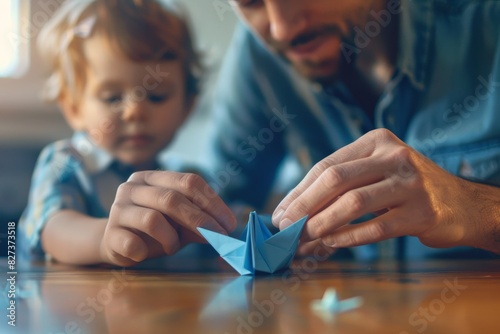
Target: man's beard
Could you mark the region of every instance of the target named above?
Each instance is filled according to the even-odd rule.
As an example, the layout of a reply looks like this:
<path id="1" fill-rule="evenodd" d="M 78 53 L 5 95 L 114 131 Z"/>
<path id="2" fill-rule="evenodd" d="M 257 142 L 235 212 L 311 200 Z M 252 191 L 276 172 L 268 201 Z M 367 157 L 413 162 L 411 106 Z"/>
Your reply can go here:
<path id="1" fill-rule="evenodd" d="M 323 84 L 330 84 L 336 81 L 341 77 L 341 73 L 344 72 L 350 63 L 342 54 L 341 49 L 332 51 L 333 59 L 323 59 L 318 62 L 309 60 L 305 60 L 298 64 L 293 62 L 286 56 L 286 52 L 293 47 L 305 44 L 317 38 L 334 36 L 341 40 L 341 48 L 343 43 L 354 46 L 353 37 L 344 35 L 340 29 L 336 26 L 325 26 L 306 32 L 302 34 L 289 43 L 284 43 L 269 39 L 265 42 L 288 63 L 292 65 L 298 73 L 311 81 Z M 321 70 L 326 68 L 331 68 L 328 70 Z"/>

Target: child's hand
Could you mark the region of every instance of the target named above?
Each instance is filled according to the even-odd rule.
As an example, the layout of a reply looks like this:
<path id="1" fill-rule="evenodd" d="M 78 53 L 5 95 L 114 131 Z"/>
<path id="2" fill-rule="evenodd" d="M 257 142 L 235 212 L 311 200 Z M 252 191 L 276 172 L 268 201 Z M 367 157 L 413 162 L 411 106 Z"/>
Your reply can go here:
<path id="1" fill-rule="evenodd" d="M 132 265 L 149 258 L 165 255 L 172 255 L 186 244 L 192 242 L 204 242 L 196 228 L 200 227 L 226 234 L 236 228 L 236 220 L 231 211 L 201 177 L 195 174 L 187 174 L 164 171 L 148 171 L 133 174 L 128 181 L 122 184 L 118 189 L 101 244 L 101 255 L 104 262 L 125 266 Z"/>

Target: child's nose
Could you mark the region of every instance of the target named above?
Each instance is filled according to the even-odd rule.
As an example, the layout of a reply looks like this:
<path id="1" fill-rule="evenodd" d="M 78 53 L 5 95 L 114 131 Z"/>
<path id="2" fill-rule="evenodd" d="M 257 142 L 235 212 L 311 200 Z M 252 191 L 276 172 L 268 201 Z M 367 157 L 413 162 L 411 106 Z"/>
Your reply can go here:
<path id="1" fill-rule="evenodd" d="M 136 122 L 145 120 L 147 114 L 147 110 L 146 103 L 143 101 L 138 100 L 128 99 L 125 104 L 123 108 L 122 115 L 122 120 L 126 122 L 130 122 L 134 121 Z"/>

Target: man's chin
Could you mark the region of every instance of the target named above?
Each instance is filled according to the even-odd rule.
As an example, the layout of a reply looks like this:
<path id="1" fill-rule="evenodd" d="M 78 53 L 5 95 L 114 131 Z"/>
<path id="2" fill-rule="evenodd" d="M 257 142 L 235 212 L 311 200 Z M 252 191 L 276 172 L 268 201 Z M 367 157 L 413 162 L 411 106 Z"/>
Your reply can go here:
<path id="1" fill-rule="evenodd" d="M 295 70 L 301 75 L 307 79 L 312 82 L 324 84 L 330 84 L 338 80 L 339 76 L 339 70 L 337 62 L 325 62 L 320 64 L 302 63 L 294 63 L 292 64 Z"/>

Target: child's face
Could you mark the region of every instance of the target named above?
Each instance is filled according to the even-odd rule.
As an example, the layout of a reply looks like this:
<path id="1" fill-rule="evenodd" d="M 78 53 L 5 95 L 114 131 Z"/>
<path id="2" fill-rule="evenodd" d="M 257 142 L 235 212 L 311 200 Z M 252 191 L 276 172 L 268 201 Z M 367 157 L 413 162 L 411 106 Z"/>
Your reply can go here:
<path id="1" fill-rule="evenodd" d="M 185 94 L 185 76 L 180 61 L 160 61 L 134 62 L 112 49 L 104 38 L 96 35 L 85 42 L 84 51 L 87 62 L 86 81 L 79 104 L 74 107 L 68 118 L 75 129 L 86 131 L 97 145 L 101 146 L 122 162 L 141 168 L 149 168 L 154 161 L 156 156 L 172 139 L 177 130 L 186 118 L 191 108 L 192 102 Z"/>

